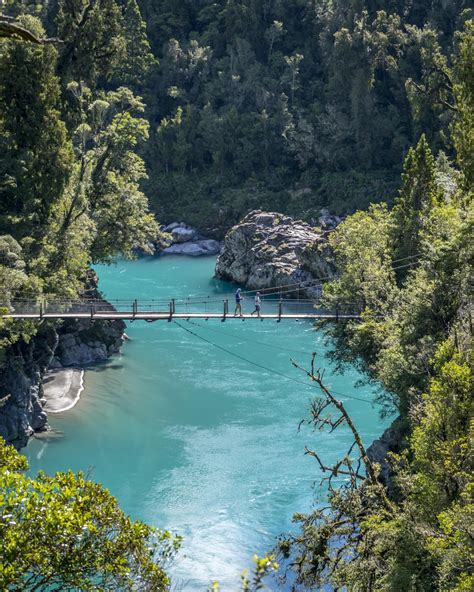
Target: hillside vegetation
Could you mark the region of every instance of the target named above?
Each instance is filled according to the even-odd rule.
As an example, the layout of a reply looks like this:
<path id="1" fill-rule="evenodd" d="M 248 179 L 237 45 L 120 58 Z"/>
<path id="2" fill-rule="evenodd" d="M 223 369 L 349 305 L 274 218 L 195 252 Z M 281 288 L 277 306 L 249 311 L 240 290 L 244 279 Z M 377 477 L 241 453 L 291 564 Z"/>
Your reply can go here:
<path id="1" fill-rule="evenodd" d="M 342 215 L 368 206 L 371 201 L 389 201 L 396 196 L 403 158 L 423 131 L 435 155 L 441 148 L 452 158 L 454 151 L 448 128 L 453 115 L 448 71 L 455 45 L 455 33 L 472 13 L 463 0 L 449 2 L 400 0 L 186 0 L 139 0 L 153 50 L 157 58 L 144 85 L 151 135 L 146 154 L 150 177 L 146 186 L 154 209 L 166 220 L 182 217 L 219 235 L 251 209 L 258 207 L 317 220 L 322 206 Z"/>

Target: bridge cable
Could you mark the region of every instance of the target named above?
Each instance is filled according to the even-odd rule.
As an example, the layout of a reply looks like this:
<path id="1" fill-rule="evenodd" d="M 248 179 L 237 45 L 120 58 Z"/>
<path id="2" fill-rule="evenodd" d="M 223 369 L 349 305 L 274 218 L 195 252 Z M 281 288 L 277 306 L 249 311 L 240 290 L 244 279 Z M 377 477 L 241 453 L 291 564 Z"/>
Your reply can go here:
<path id="1" fill-rule="evenodd" d="M 206 325 L 206 326 L 200 324 L 187 319 L 188 323 L 205 330 L 218 334 L 226 335 L 237 340 L 242 340 L 247 342 L 256 344 L 260 345 L 280 351 L 285 351 L 303 354 L 303 355 L 307 355 L 309 353 L 306 351 L 300 350 L 292 348 L 286 348 L 281 346 L 273 345 L 268 343 L 250 339 L 231 333 L 218 329 L 214 329 Z"/>
<path id="2" fill-rule="evenodd" d="M 322 287 L 319 283 L 323 280 L 328 279 L 336 279 L 330 275 L 325 278 L 320 278 L 309 282 L 298 284 L 288 284 L 288 286 L 298 285 L 300 287 L 285 291 L 281 294 L 285 296 L 303 289 Z M 281 287 L 269 288 L 261 288 L 258 290 L 251 290 L 241 291 L 241 295 L 248 295 L 260 291 L 262 295 L 262 300 L 269 296 L 276 296 L 280 295 L 280 288 L 285 288 L 286 286 L 279 286 Z M 211 296 L 221 297 L 218 299 L 205 301 L 208 304 L 222 302 L 223 297 L 226 296 L 230 299 L 234 296 L 234 292 L 230 293 L 214 294 Z M 193 300 L 205 296 L 195 296 L 195 297 L 183 299 L 175 299 L 176 303 L 185 303 L 186 306 L 200 303 Z M 414 266 L 418 262 L 412 262 L 390 268 L 394 271 L 408 267 Z M 289 304 L 296 304 L 299 302 L 315 302 L 312 300 L 301 300 L 299 301 L 293 298 L 289 299 L 282 299 Z M 265 292 L 266 289 L 274 291 Z M 363 283 L 369 283 L 366 279 Z"/>
<path id="3" fill-rule="evenodd" d="M 241 290 L 242 294 L 249 294 L 254 293 L 257 291 L 263 291 L 267 289 L 276 291 L 264 295 L 279 295 L 279 290 L 285 288 L 291 288 L 298 285 L 300 287 L 293 290 L 288 290 L 286 293 L 310 287 L 316 287 L 313 285 L 323 281 L 328 281 L 336 279 L 333 274 L 328 276 L 324 276 L 310 280 L 277 286 L 266 288 L 262 288 L 251 290 Z M 418 262 L 412 262 L 402 266 L 394 267 L 394 264 L 410 259 L 414 259 L 422 257 L 421 253 L 417 254 L 411 255 L 396 259 L 392 261 L 389 266 L 393 270 L 399 269 L 416 264 Z M 190 298 L 191 300 L 195 298 L 205 297 L 206 295 L 201 296 L 197 295 Z"/>
<path id="4" fill-rule="evenodd" d="M 176 321 L 172 321 L 180 328 L 201 340 L 230 355 L 247 363 L 267 372 L 269 372 L 279 376 L 287 380 L 306 386 L 311 386 L 316 387 L 317 385 L 312 382 L 308 382 L 291 377 L 283 373 L 248 359 L 217 344 L 211 341 L 182 325 Z M 351 399 L 371 405 L 377 404 L 381 405 L 376 401 L 370 401 L 357 397 L 337 392 L 331 389 L 331 392 L 339 396 L 349 399 Z"/>

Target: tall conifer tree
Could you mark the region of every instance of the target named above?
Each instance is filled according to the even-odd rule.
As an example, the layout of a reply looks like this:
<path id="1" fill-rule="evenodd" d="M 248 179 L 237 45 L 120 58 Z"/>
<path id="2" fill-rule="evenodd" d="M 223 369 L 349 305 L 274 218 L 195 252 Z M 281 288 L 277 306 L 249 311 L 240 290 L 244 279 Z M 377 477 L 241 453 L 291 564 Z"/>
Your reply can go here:
<path id="1" fill-rule="evenodd" d="M 28 237 L 38 240 L 44 232 L 53 208 L 60 200 L 71 170 L 73 158 L 72 148 L 65 125 L 60 116 L 59 107 L 60 92 L 58 79 L 55 74 L 57 51 L 52 45 L 38 45 L 11 40 L 4 43 L 0 52 L 0 120 L 3 149 L 0 155 L 0 185 L 2 192 L 0 211 L 0 229 L 20 239 Z M 39 37 L 44 37 L 44 31 L 39 21 L 30 15 L 18 19 L 25 27 Z"/>
<path id="2" fill-rule="evenodd" d="M 398 260 L 418 255 L 420 246 L 420 232 L 424 226 L 424 222 L 431 207 L 436 204 L 438 198 L 437 193 L 435 160 L 428 144 L 426 137 L 422 135 L 416 147 L 410 149 L 404 162 L 404 171 L 402 175 L 402 184 L 393 213 L 394 225 L 394 240 L 395 244 L 394 259 Z M 407 268 L 403 268 L 400 273 L 401 278 L 405 277 Z"/>

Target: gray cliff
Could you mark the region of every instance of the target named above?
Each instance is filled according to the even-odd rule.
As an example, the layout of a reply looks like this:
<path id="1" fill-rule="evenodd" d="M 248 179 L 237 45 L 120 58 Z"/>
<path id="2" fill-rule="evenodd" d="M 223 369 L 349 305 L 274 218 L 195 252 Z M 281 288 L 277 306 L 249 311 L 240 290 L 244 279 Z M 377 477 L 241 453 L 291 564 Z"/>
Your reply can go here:
<path id="1" fill-rule="evenodd" d="M 222 252 L 217 261 L 215 271 L 216 277 L 236 282 L 250 289 L 261 289 L 297 283 L 308 283 L 308 287 L 300 291 L 300 295 L 311 297 L 319 296 L 319 288 L 311 287 L 320 278 L 332 277 L 335 273 L 331 250 L 324 232 L 314 228 L 306 223 L 278 213 L 257 210 L 251 212 L 238 224 L 231 229 L 226 235 Z"/>
<path id="2" fill-rule="evenodd" d="M 394 499 L 397 496 L 396 485 L 394 481 L 394 471 L 390 463 L 390 454 L 399 454 L 405 446 L 405 439 L 408 434 L 408 427 L 402 422 L 400 418 L 396 418 L 392 423 L 382 434 L 378 439 L 374 440 L 367 450 L 368 457 L 373 463 L 377 463 L 380 467 L 379 478 L 386 488 L 389 496 Z"/>
<path id="3" fill-rule="evenodd" d="M 25 446 L 30 436 L 35 432 L 47 430 L 47 415 L 43 409 L 44 399 L 42 380 L 47 369 L 73 366 L 81 367 L 106 360 L 112 354 L 118 352 L 123 342 L 125 327 L 124 321 L 82 320 L 68 320 L 63 322 L 45 321 L 40 325 L 37 334 L 27 343 L 21 340 L 8 349 L 0 367 L 0 436 L 18 448 Z M 88 286 L 85 295 L 91 298 L 100 298 L 95 274 L 91 273 L 88 278 Z"/>

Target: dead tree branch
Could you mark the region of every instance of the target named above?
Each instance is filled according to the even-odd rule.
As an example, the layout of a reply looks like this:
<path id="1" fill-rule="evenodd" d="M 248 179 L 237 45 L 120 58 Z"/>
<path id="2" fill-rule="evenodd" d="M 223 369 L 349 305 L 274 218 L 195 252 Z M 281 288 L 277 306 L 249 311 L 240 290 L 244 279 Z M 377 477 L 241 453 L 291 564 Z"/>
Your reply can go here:
<path id="1" fill-rule="evenodd" d="M 293 366 L 305 373 L 310 380 L 316 383 L 324 396 L 324 399 L 318 399 L 312 402 L 311 406 L 312 424 L 316 429 L 321 430 L 328 428 L 331 433 L 345 422 L 353 434 L 354 441 L 344 457 L 331 466 L 325 465 L 318 454 L 306 447 L 305 453 L 316 459 L 322 472 L 331 474 L 323 480 L 327 480 L 332 491 L 331 479 L 340 475 L 350 478 L 350 487 L 356 487 L 359 481 L 366 481 L 377 489 L 381 500 L 387 510 L 392 511 L 393 507 L 386 494 L 383 484 L 379 481 L 376 467 L 370 459 L 357 429 L 343 403 L 332 395 L 330 391 L 323 382 L 324 370 L 315 368 L 316 354 L 312 354 L 311 369 L 307 370 L 292 360 Z M 329 407 L 335 407 L 339 413 L 339 417 L 333 418 L 330 414 L 322 415 Z M 354 448 L 358 449 L 359 457 L 354 468 L 354 461 L 350 458 Z M 367 477 L 360 474 L 361 463 L 363 464 Z"/>

